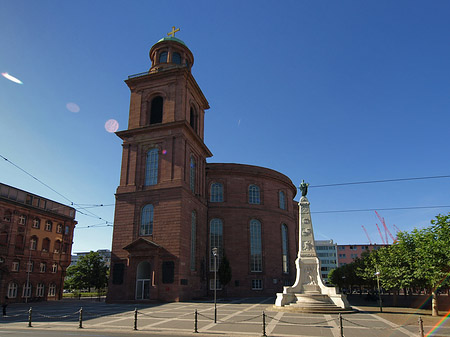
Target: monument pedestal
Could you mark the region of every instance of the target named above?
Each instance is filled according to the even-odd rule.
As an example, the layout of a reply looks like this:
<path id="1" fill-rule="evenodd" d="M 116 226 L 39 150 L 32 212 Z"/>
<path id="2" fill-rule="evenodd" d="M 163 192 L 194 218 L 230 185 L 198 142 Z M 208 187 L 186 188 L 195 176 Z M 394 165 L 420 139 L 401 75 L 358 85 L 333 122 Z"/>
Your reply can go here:
<path id="1" fill-rule="evenodd" d="M 323 282 L 320 271 L 320 261 L 317 256 L 315 247 L 313 231 L 308 199 L 303 195 L 300 200 L 299 233 L 299 249 L 298 256 L 295 262 L 296 268 L 296 280 L 293 286 L 284 287 L 282 293 L 278 293 L 274 307 L 279 310 L 299 311 L 308 312 L 337 312 L 350 311 L 351 309 L 345 295 L 338 293 L 336 287 L 327 287 Z"/>

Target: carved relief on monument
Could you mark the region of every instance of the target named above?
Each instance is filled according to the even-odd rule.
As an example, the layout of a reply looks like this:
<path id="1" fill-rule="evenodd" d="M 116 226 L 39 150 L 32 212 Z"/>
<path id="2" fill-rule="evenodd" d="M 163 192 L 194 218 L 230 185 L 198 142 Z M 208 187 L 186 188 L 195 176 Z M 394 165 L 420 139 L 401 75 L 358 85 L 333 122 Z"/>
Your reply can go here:
<path id="1" fill-rule="evenodd" d="M 311 242 L 312 241 L 304 241 L 303 244 L 303 249 L 306 250 L 311 250 L 313 246 Z"/>
<path id="2" fill-rule="evenodd" d="M 309 228 L 304 228 L 302 231 L 302 235 L 307 236 L 311 235 L 311 229 Z"/>
<path id="3" fill-rule="evenodd" d="M 304 218 L 303 221 L 304 224 L 310 224 L 310 220 L 308 218 Z"/>

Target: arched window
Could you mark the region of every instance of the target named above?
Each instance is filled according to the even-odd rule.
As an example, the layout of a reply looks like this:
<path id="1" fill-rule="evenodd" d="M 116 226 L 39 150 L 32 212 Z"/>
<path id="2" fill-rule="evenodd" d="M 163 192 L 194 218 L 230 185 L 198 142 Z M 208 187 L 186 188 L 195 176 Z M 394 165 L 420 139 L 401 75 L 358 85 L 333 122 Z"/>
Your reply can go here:
<path id="1" fill-rule="evenodd" d="M 25 225 L 26 223 L 26 219 L 27 219 L 25 215 L 20 215 L 19 218 L 19 224 L 21 225 Z"/>
<path id="2" fill-rule="evenodd" d="M 25 298 L 30 298 L 31 296 L 32 291 L 32 287 L 31 283 L 28 282 L 24 284 L 23 287 L 22 297 Z"/>
<path id="3" fill-rule="evenodd" d="M 28 261 L 27 264 L 27 272 L 33 272 L 34 268 L 34 261 Z"/>
<path id="4" fill-rule="evenodd" d="M 52 221 L 48 220 L 47 220 L 45 224 L 45 231 L 50 231 L 51 233 L 52 229 Z"/>
<path id="5" fill-rule="evenodd" d="M 210 199 L 211 202 L 223 202 L 223 184 L 215 182 L 211 184 Z"/>
<path id="6" fill-rule="evenodd" d="M 253 218 L 250 222 L 250 266 L 251 272 L 262 272 L 262 255 L 261 232 L 261 223 L 257 220 Z"/>
<path id="7" fill-rule="evenodd" d="M 62 233 L 62 229 L 63 227 L 61 223 L 58 223 L 56 228 L 56 232 L 58 233 Z"/>
<path id="8" fill-rule="evenodd" d="M 43 238 L 42 245 L 42 251 L 45 252 L 49 252 L 50 250 L 50 240 L 49 238 L 45 238 L 44 240 Z"/>
<path id="9" fill-rule="evenodd" d="M 157 148 L 153 148 L 147 152 L 146 164 L 145 181 L 145 185 L 148 186 L 155 185 L 157 184 L 158 176 L 158 150 Z"/>
<path id="10" fill-rule="evenodd" d="M 282 240 L 282 269 L 283 273 L 289 273 L 289 256 L 288 235 L 288 228 L 286 224 L 282 224 L 281 228 Z"/>
<path id="11" fill-rule="evenodd" d="M 196 162 L 194 157 L 192 156 L 191 155 L 190 162 L 190 188 L 193 193 L 195 193 L 196 174 Z"/>
<path id="12" fill-rule="evenodd" d="M 36 297 L 44 297 L 45 285 L 43 283 L 39 283 L 37 286 L 36 291 Z"/>
<path id="13" fill-rule="evenodd" d="M 279 191 L 279 208 L 284 210 L 286 209 L 286 205 L 285 194 L 283 191 Z"/>
<path id="14" fill-rule="evenodd" d="M 151 101 L 150 112 L 150 124 L 155 124 L 162 123 L 163 109 L 163 99 L 161 96 L 157 96 Z"/>
<path id="15" fill-rule="evenodd" d="M 4 222 L 11 222 L 11 211 L 7 210 L 4 213 L 4 214 L 3 218 Z"/>
<path id="16" fill-rule="evenodd" d="M 52 266 L 52 273 L 57 273 L 58 269 L 58 265 L 57 263 L 53 263 Z"/>
<path id="17" fill-rule="evenodd" d="M 177 64 L 181 64 L 181 55 L 177 52 L 173 52 L 172 57 L 172 63 Z"/>
<path id="18" fill-rule="evenodd" d="M 36 236 L 32 236 L 34 237 L 31 237 L 30 242 L 30 250 L 36 250 L 37 248 L 38 238 Z"/>
<path id="19" fill-rule="evenodd" d="M 249 203 L 252 204 L 260 204 L 260 190 L 259 186 L 255 185 L 250 185 L 249 188 Z"/>
<path id="20" fill-rule="evenodd" d="M 38 218 L 34 218 L 33 221 L 32 227 L 35 228 L 39 229 L 40 227 L 40 219 Z"/>
<path id="21" fill-rule="evenodd" d="M 48 292 L 48 296 L 51 297 L 55 297 L 56 295 L 56 284 L 52 283 L 50 283 Z"/>
<path id="22" fill-rule="evenodd" d="M 59 252 L 60 254 L 61 248 L 61 242 L 60 240 L 56 240 L 54 246 L 54 253 L 58 254 Z"/>
<path id="23" fill-rule="evenodd" d="M 218 249 L 218 254 L 216 264 L 217 269 L 219 267 L 223 250 L 223 224 L 221 219 L 214 218 L 210 222 L 210 271 L 214 271 L 214 256 L 212 252 L 213 247 Z"/>
<path id="24" fill-rule="evenodd" d="M 153 205 L 149 204 L 142 208 L 141 215 L 140 235 L 152 235 L 153 233 L 153 219 L 154 209 Z"/>
<path id="25" fill-rule="evenodd" d="M 197 215 L 195 211 L 192 211 L 191 216 L 191 242 L 190 263 L 190 268 L 192 271 L 196 270 L 196 235 L 197 219 Z"/>
<path id="26" fill-rule="evenodd" d="M 46 262 L 41 262 L 40 265 L 40 270 L 39 270 L 41 273 L 45 273 L 46 272 L 46 268 L 47 266 Z"/>
<path id="27" fill-rule="evenodd" d="M 196 111 L 195 108 L 191 107 L 190 110 L 190 124 L 194 131 L 197 132 L 198 116 Z"/>
<path id="28" fill-rule="evenodd" d="M 10 282 L 8 285 L 7 297 L 10 298 L 15 298 L 17 297 L 17 293 L 18 287 L 17 283 L 13 282 Z"/>
<path id="29" fill-rule="evenodd" d="M 165 50 L 164 52 L 161 52 L 159 58 L 159 63 L 167 63 L 167 60 L 168 54 Z"/>

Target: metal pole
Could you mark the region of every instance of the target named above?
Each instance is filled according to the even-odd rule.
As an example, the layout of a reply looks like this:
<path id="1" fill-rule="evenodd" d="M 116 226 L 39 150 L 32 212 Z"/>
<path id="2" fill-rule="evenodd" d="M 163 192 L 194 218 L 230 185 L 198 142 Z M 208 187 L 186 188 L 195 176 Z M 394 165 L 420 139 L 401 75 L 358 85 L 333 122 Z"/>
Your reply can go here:
<path id="1" fill-rule="evenodd" d="M 423 321 L 420 315 L 418 320 L 419 324 L 419 335 L 420 337 L 424 337 Z"/>
<path id="2" fill-rule="evenodd" d="M 376 274 L 377 278 L 377 282 L 378 292 L 379 302 L 380 312 L 382 312 L 382 302 L 380 288 L 379 278 L 380 272 L 377 270 L 375 274 Z"/>
<path id="3" fill-rule="evenodd" d="M 262 336 L 264 337 L 268 336 L 266 334 L 266 326 L 265 319 L 265 315 L 264 310 L 262 315 L 263 319 L 263 332 Z"/>
<path id="4" fill-rule="evenodd" d="M 137 308 L 135 308 L 134 315 L 134 330 L 137 330 L 137 320 L 138 312 Z"/>
<path id="5" fill-rule="evenodd" d="M 340 333 L 340 337 L 344 337 L 343 324 L 342 320 L 342 316 L 340 312 L 339 315 L 339 323 Z"/>
<path id="6" fill-rule="evenodd" d="M 217 280 L 217 258 L 218 248 L 216 247 L 215 246 L 212 250 L 212 251 L 214 258 L 214 323 L 217 323 Z"/>
<path id="7" fill-rule="evenodd" d="M 194 328 L 194 333 L 198 333 L 198 313 L 196 308 L 195 313 Z"/>
<path id="8" fill-rule="evenodd" d="M 79 311 L 79 328 L 83 328 L 82 324 L 83 314 L 83 308 L 81 307 Z"/>
<path id="9" fill-rule="evenodd" d="M 32 327 L 32 307 L 30 307 L 28 313 L 29 313 L 28 320 L 28 327 Z"/>

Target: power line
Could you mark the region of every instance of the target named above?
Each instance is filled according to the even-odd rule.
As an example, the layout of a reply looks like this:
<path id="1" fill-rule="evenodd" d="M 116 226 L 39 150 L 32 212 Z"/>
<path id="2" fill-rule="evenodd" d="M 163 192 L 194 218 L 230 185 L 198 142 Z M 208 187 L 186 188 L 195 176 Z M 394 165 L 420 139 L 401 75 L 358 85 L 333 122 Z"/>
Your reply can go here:
<path id="1" fill-rule="evenodd" d="M 450 208 L 450 205 L 444 205 L 442 206 L 422 206 L 404 207 L 382 208 L 361 209 L 347 210 L 341 210 L 319 211 L 311 211 L 311 213 L 321 214 L 330 213 L 342 213 L 357 212 L 361 212 L 386 211 L 401 210 L 422 209 L 444 208 Z"/>
<path id="2" fill-rule="evenodd" d="M 314 185 L 310 185 L 309 188 L 330 187 L 349 185 L 367 184 L 378 183 L 396 182 L 403 181 L 422 180 L 431 179 L 435 179 L 450 178 L 450 175 L 444 175 L 440 176 L 432 176 L 420 177 L 404 178 L 390 179 L 378 180 L 366 181 L 356 182 L 336 183 L 332 184 Z"/>

